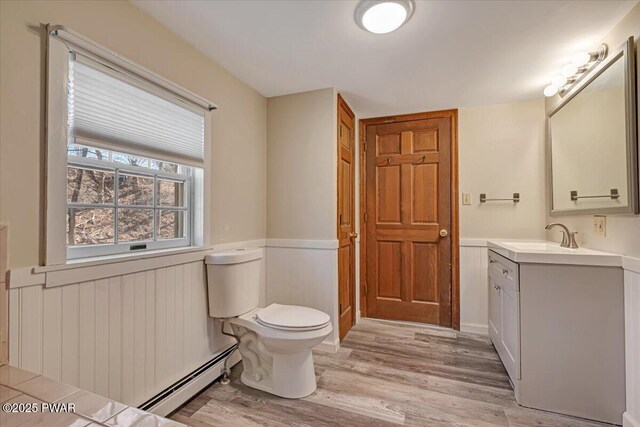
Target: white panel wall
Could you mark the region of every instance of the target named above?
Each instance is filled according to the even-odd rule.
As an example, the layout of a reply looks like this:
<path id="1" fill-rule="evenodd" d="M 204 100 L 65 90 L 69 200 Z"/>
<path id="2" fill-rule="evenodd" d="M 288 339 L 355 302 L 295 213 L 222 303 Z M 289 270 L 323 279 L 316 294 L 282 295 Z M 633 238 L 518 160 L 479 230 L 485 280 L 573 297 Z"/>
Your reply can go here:
<path id="1" fill-rule="evenodd" d="M 338 284 L 337 259 L 337 249 L 289 247 L 275 247 L 269 242 L 266 251 L 266 280 L 268 285 L 266 289 L 266 304 L 274 303 L 300 305 L 317 309 L 329 314 L 334 328 L 333 333 L 325 341 L 325 349 L 337 348 L 339 334 L 338 330 L 337 295 Z"/>
<path id="2" fill-rule="evenodd" d="M 207 288 L 204 262 L 198 261 L 189 263 L 69 285 L 47 288 L 41 285 L 10 289 L 10 363 L 15 365 L 111 398 L 133 406 L 139 405 L 211 358 L 231 342 L 220 334 L 217 323 L 208 316 Z"/>
<path id="3" fill-rule="evenodd" d="M 488 305 L 487 252 L 486 241 L 482 240 L 475 241 L 471 239 L 462 239 L 460 243 L 460 327 L 462 331 L 484 334 L 488 334 Z"/>
<path id="4" fill-rule="evenodd" d="M 625 346 L 626 350 L 625 354 L 626 364 L 626 411 L 623 417 L 623 423 L 624 427 L 640 427 L 640 259 L 633 259 L 627 258 L 625 261 L 625 333 Z"/>

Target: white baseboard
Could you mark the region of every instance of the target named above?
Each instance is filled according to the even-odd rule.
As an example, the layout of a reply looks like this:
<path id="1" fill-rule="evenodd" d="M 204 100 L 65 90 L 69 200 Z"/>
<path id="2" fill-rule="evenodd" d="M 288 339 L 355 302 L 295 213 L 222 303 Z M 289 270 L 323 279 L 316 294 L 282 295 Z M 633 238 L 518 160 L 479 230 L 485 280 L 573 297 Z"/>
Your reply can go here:
<path id="1" fill-rule="evenodd" d="M 324 341 L 314 348 L 314 350 L 323 352 L 328 353 L 336 353 L 338 350 L 340 346 L 339 340 L 337 338 L 334 342 L 330 337 L 324 340 Z"/>
<path id="2" fill-rule="evenodd" d="M 197 394 L 220 376 L 222 375 L 224 361 L 222 360 L 217 363 L 191 380 L 189 383 L 183 386 L 176 391 L 160 401 L 152 407 L 147 409 L 147 411 L 164 417 L 174 411 Z M 239 351 L 235 351 L 230 357 L 229 366 L 231 367 L 240 362 L 241 358 Z"/>
<path id="3" fill-rule="evenodd" d="M 488 325 L 477 324 L 465 323 L 461 323 L 460 328 L 461 332 L 465 332 L 486 335 L 488 335 Z"/>
<path id="4" fill-rule="evenodd" d="M 623 414 L 623 427 L 640 427 L 640 420 L 635 419 L 627 410 Z"/>

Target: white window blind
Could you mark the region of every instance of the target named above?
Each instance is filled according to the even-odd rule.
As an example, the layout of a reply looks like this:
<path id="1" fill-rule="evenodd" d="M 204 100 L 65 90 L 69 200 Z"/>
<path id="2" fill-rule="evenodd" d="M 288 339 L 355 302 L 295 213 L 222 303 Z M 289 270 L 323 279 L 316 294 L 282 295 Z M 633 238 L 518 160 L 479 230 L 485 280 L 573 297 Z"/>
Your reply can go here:
<path id="1" fill-rule="evenodd" d="M 202 167 L 204 160 L 204 112 L 200 113 L 171 101 L 148 90 L 143 90 L 131 81 L 127 81 L 126 75 L 120 76 L 117 71 L 113 71 L 99 64 L 92 64 L 90 60 L 72 56 L 69 65 L 68 108 L 69 131 L 71 139 L 86 139 L 96 142 L 102 141 L 112 147 L 117 145 L 129 152 L 169 161 L 180 162 Z"/>

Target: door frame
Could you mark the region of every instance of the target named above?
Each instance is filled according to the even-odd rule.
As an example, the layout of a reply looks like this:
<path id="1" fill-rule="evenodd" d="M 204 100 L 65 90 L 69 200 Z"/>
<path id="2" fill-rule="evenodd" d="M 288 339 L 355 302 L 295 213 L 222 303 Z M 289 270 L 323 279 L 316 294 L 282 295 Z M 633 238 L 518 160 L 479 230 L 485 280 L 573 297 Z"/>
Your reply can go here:
<path id="1" fill-rule="evenodd" d="M 359 195 L 359 219 L 360 241 L 359 251 L 360 291 L 360 316 L 367 317 L 367 294 L 366 241 L 367 237 L 365 221 L 366 207 L 366 192 L 361 190 L 366 187 L 366 161 L 366 144 L 367 126 L 437 118 L 450 118 L 452 126 L 451 133 L 451 180 L 450 184 L 451 194 L 451 280 L 452 287 L 451 298 L 451 312 L 452 329 L 460 330 L 460 283 L 459 250 L 459 204 L 458 149 L 458 109 L 445 110 L 363 119 L 359 121 Z"/>
<path id="2" fill-rule="evenodd" d="M 353 111 L 340 94 L 338 92 L 337 97 L 337 103 L 336 107 L 338 127 L 336 131 L 337 143 L 336 141 L 337 151 L 337 159 L 338 165 L 336 173 L 337 183 L 341 181 L 339 164 L 341 160 L 340 153 L 340 129 L 339 125 L 340 119 L 340 108 L 342 107 L 353 120 L 354 126 L 353 133 L 354 131 L 354 157 L 351 164 L 355 167 L 357 160 L 356 150 L 359 148 L 357 139 L 355 134 L 357 130 L 357 120 Z M 349 266 L 354 270 L 350 273 L 354 279 L 351 284 L 350 295 L 352 304 L 351 327 L 356 324 L 357 317 L 356 313 L 358 309 L 356 302 L 356 280 L 355 282 L 357 263 L 357 245 L 354 241 L 353 265 Z M 353 178 L 351 184 L 353 193 L 352 196 L 352 205 L 353 205 L 351 222 L 353 225 L 353 230 L 357 233 L 356 224 L 357 226 L 355 209 L 358 202 L 355 198 L 356 192 L 356 184 L 355 180 L 356 176 L 355 171 L 352 175 Z M 337 206 L 338 210 L 336 220 L 337 223 L 336 228 L 339 239 L 340 227 L 340 215 L 339 208 L 341 201 L 340 187 L 338 185 L 337 198 Z M 340 335 L 340 314 L 338 311 L 338 335 Z M 339 294 L 340 285 L 338 282 L 338 305 L 340 297 Z"/>

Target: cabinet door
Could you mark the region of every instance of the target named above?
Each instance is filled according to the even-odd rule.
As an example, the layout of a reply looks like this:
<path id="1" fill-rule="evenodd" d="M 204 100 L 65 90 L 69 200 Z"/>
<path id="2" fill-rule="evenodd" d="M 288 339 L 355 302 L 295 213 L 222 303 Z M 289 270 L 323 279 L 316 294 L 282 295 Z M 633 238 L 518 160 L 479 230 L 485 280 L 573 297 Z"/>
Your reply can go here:
<path id="1" fill-rule="evenodd" d="M 500 355 L 504 365 L 509 375 L 513 381 L 520 379 L 520 372 L 519 353 L 520 347 L 519 332 L 520 328 L 519 321 L 519 293 L 505 287 L 498 290 L 500 295 L 501 313 L 501 345 L 502 349 Z"/>
<path id="2" fill-rule="evenodd" d="M 488 300 L 489 304 L 489 320 L 488 318 L 489 334 L 490 338 L 497 350 L 502 341 L 501 335 L 502 323 L 502 312 L 501 314 L 502 307 L 500 299 L 500 295 L 499 286 L 495 278 L 490 272 L 488 281 L 489 285 L 489 296 Z"/>

